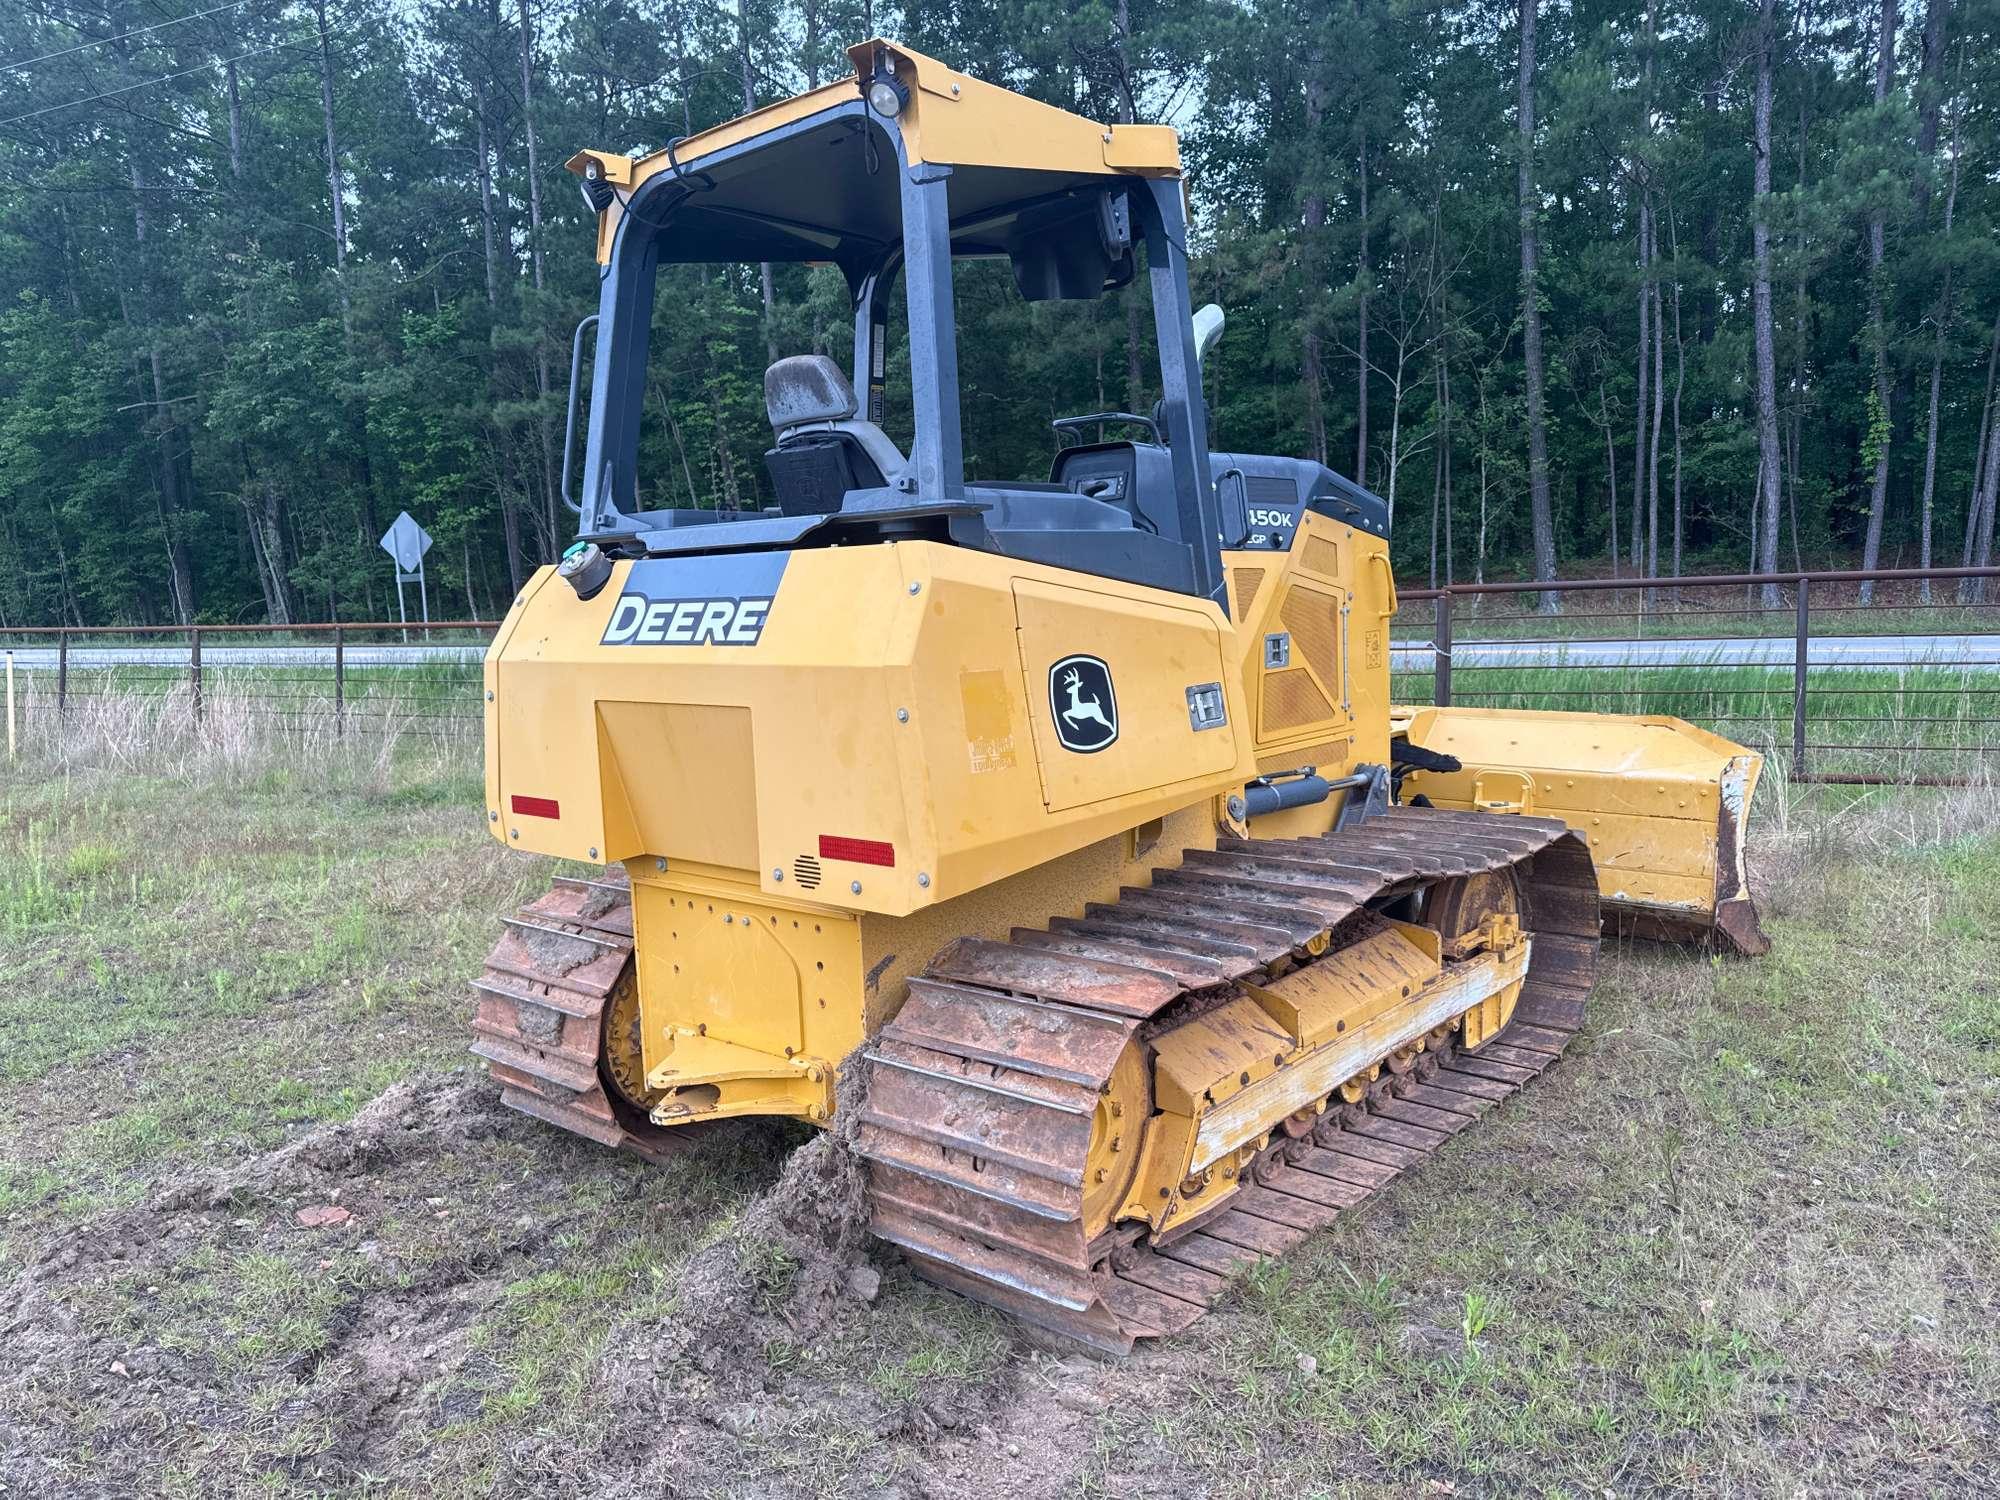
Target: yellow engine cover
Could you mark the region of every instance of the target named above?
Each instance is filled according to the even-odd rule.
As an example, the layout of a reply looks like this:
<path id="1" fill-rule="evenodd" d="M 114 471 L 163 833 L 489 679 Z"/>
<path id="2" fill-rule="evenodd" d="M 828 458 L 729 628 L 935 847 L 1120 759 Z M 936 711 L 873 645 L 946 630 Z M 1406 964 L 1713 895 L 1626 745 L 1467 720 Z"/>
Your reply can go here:
<path id="1" fill-rule="evenodd" d="M 907 543 L 619 562 L 606 589 L 586 603 L 545 568 L 521 594 L 486 661 L 489 825 L 510 846 L 594 862 L 663 858 L 672 867 L 835 908 L 901 915 L 968 892 L 1239 786 L 1254 770 L 1233 627 L 1213 603 L 941 544 Z"/>

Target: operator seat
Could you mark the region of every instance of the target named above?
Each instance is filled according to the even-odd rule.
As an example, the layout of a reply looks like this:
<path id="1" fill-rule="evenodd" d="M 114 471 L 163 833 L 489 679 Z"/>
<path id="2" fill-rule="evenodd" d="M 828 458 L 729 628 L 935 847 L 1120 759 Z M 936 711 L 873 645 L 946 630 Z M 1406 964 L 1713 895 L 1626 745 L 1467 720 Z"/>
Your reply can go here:
<path id="1" fill-rule="evenodd" d="M 765 376 L 765 402 L 777 444 L 764 455 L 780 509 L 788 514 L 829 514 L 839 511 L 848 491 L 881 488 L 907 468 L 908 461 L 877 424 L 858 417 L 859 403 L 846 374 L 833 359 L 822 354 L 782 358 L 770 365 Z"/>

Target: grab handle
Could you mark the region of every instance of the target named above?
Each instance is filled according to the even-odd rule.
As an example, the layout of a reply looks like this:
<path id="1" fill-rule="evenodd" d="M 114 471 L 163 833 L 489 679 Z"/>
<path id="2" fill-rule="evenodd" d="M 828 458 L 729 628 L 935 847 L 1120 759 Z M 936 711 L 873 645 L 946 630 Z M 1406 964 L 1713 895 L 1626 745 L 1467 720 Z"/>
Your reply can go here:
<path id="1" fill-rule="evenodd" d="M 582 513 L 581 505 L 570 495 L 570 480 L 575 440 L 576 414 L 583 334 L 599 322 L 599 315 L 593 314 L 580 321 L 573 336 L 570 376 L 566 415 L 566 425 L 560 483 L 561 496 L 566 506 L 579 517 Z"/>
<path id="2" fill-rule="evenodd" d="M 1377 611 L 1380 618 L 1388 619 L 1396 613 L 1398 605 L 1395 581 L 1391 564 L 1385 551 L 1369 553 L 1371 567 L 1379 566 L 1387 599 Z"/>

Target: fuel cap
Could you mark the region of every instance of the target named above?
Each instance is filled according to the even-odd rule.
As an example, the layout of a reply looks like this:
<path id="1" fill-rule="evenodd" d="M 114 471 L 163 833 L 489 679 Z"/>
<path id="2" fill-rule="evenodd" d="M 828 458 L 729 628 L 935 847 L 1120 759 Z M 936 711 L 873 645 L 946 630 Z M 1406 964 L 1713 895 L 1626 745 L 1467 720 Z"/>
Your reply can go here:
<path id="1" fill-rule="evenodd" d="M 610 579 L 612 567 L 610 558 L 594 543 L 578 542 L 566 550 L 558 566 L 558 574 L 569 583 L 581 601 L 587 601 L 596 596 Z"/>

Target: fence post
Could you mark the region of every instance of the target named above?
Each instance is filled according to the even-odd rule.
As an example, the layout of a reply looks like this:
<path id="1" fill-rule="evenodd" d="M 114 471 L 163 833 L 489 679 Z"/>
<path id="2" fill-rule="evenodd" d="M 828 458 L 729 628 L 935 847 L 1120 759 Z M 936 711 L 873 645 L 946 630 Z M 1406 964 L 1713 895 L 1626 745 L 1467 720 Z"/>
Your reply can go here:
<path id="1" fill-rule="evenodd" d="M 1434 603 L 1434 680 L 1433 701 L 1436 706 L 1450 706 L 1452 698 L 1452 597 L 1448 588 L 1438 596 Z"/>
<path id="2" fill-rule="evenodd" d="M 59 719 L 66 711 L 68 660 L 68 631 L 59 631 L 58 642 L 57 708 Z"/>
<path id="3" fill-rule="evenodd" d="M 203 716 L 201 632 L 198 627 L 190 628 L 190 678 L 193 712 L 196 721 L 200 722 Z"/>
<path id="4" fill-rule="evenodd" d="M 1796 581 L 1793 724 L 1792 731 L 1792 779 L 1803 780 L 1806 775 L 1806 705 L 1809 629 L 1809 580 L 1801 574 Z"/>
<path id="5" fill-rule="evenodd" d="M 344 738 L 344 626 L 336 624 L 334 628 L 334 683 L 336 734 L 337 738 Z"/>

